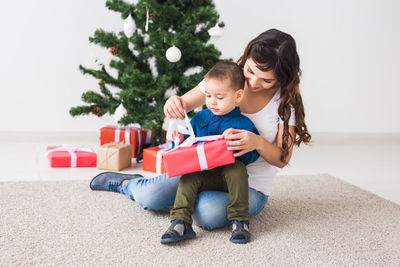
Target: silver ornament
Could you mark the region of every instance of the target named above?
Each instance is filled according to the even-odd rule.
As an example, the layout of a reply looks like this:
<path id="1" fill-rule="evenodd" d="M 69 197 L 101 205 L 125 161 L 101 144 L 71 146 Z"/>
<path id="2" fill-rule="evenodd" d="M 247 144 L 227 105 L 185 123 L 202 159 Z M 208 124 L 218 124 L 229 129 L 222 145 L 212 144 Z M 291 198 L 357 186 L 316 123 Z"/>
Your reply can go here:
<path id="1" fill-rule="evenodd" d="M 135 31 L 136 29 L 136 25 L 131 15 L 129 13 L 129 16 L 125 19 L 124 24 L 124 32 L 127 37 L 131 37 Z"/>
<path id="2" fill-rule="evenodd" d="M 173 46 L 169 48 L 168 49 L 166 52 L 166 56 L 167 60 L 173 63 L 178 62 L 181 58 L 182 55 L 180 49 L 174 46 Z"/>

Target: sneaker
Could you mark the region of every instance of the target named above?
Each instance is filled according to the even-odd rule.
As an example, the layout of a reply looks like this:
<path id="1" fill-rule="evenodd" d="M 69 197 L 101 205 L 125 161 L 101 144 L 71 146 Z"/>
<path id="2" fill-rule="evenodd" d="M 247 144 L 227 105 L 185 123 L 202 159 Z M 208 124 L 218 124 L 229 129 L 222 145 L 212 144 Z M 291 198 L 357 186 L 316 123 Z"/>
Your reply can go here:
<path id="1" fill-rule="evenodd" d="M 170 226 L 166 232 L 162 235 L 161 239 L 161 243 L 164 244 L 173 243 L 187 239 L 191 239 L 195 237 L 197 235 L 196 234 L 193 230 L 191 224 L 188 223 L 182 220 L 176 219 L 172 221 Z"/>
<path id="2" fill-rule="evenodd" d="M 233 220 L 232 222 L 231 220 L 232 228 L 232 234 L 230 240 L 233 243 L 244 244 L 250 242 L 249 222 L 250 221 L 241 221 Z"/>
<path id="3" fill-rule="evenodd" d="M 120 193 L 122 181 L 129 180 L 143 177 L 142 175 L 138 174 L 126 174 L 111 172 L 104 172 L 99 174 L 92 179 L 90 183 L 90 188 L 93 190 L 109 191 L 116 192 Z"/>

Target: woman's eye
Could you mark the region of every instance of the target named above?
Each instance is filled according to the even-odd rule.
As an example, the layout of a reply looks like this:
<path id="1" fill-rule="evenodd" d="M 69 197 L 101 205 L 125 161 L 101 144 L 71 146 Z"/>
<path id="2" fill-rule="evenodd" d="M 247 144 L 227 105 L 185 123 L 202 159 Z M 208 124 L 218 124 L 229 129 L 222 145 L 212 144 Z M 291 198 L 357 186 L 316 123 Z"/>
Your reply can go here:
<path id="1" fill-rule="evenodd" d="M 248 69 L 248 71 L 249 73 L 254 74 L 252 70 L 250 69 Z"/>
<path id="2" fill-rule="evenodd" d="M 206 95 L 206 98 L 210 98 L 211 96 L 210 95 Z"/>
<path id="3" fill-rule="evenodd" d="M 218 100 L 223 100 L 223 97 L 217 97 Z"/>
<path id="4" fill-rule="evenodd" d="M 270 83 L 272 82 L 269 80 L 264 80 L 264 82 L 269 84 Z"/>

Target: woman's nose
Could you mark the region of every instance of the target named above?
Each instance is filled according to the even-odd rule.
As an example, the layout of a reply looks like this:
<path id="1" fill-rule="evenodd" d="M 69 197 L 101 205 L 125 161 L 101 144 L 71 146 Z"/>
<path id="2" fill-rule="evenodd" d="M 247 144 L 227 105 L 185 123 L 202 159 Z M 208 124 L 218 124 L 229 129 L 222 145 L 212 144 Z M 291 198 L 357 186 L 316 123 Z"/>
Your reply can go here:
<path id="1" fill-rule="evenodd" d="M 252 87 L 256 87 L 257 83 L 257 77 L 253 76 L 249 79 L 249 82 Z"/>

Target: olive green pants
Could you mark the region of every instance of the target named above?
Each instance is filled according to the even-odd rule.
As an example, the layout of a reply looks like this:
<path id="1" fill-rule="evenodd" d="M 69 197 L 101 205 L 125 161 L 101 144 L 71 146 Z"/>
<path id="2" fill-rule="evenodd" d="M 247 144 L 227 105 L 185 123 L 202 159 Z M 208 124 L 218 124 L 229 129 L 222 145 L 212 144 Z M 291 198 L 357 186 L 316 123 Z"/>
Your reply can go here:
<path id="1" fill-rule="evenodd" d="M 170 220 L 179 219 L 191 224 L 193 223 L 192 216 L 194 210 L 196 198 L 199 192 L 212 190 L 217 191 L 224 191 L 229 193 L 230 199 L 230 204 L 227 209 L 227 214 L 228 220 L 248 221 L 250 218 L 248 210 L 249 206 L 248 195 L 248 174 L 245 166 L 241 161 L 237 160 L 234 164 L 226 165 L 209 170 L 186 174 L 181 177 L 177 191 L 174 206 L 170 212 Z"/>

